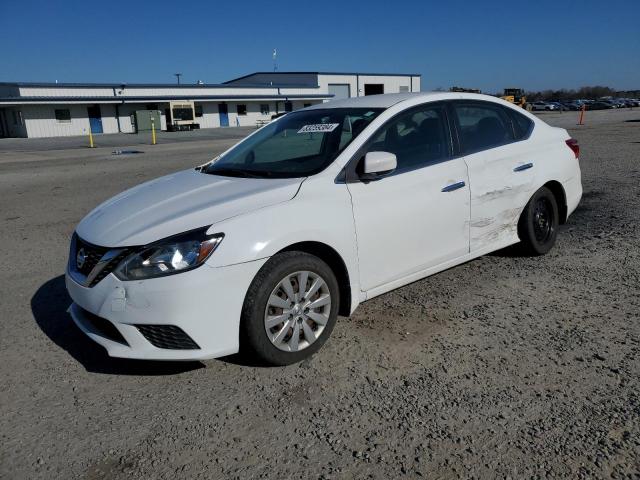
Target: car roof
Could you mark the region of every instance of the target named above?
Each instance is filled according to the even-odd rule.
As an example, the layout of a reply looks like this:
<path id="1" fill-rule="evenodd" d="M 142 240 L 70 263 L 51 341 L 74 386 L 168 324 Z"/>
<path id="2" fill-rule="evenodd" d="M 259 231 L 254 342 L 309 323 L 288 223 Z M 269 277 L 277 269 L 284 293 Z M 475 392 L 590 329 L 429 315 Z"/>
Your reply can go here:
<path id="1" fill-rule="evenodd" d="M 401 102 L 419 99 L 424 99 L 424 101 L 435 100 L 469 99 L 491 101 L 495 102 L 500 100 L 494 97 L 488 95 L 459 92 L 418 92 L 414 93 L 405 93 L 383 94 L 349 98 L 320 103 L 306 108 L 306 110 L 318 109 L 341 108 L 388 108 Z"/>

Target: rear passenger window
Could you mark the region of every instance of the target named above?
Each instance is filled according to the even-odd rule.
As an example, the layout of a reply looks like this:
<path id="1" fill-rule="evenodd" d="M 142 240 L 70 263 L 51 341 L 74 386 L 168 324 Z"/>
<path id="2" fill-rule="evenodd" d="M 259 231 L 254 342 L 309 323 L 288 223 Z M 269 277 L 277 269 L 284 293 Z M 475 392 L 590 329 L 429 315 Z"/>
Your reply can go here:
<path id="1" fill-rule="evenodd" d="M 521 140 L 528 137 L 533 127 L 533 121 L 522 114 L 514 110 L 509 108 L 508 112 L 512 119 L 514 127 L 515 135 L 515 140 Z"/>
<path id="2" fill-rule="evenodd" d="M 513 134 L 509 120 L 506 115 L 502 112 L 498 106 L 474 104 L 473 105 L 463 104 L 456 104 L 454 107 L 458 120 L 463 153 L 474 152 L 498 146 L 513 141 Z"/>
<path id="3" fill-rule="evenodd" d="M 397 158 L 397 167 L 396 172 L 406 171 L 421 167 L 448 157 L 449 153 L 445 124 L 444 110 L 440 107 L 429 107 L 425 106 L 408 111 L 393 119 L 376 134 L 373 143 L 369 146 L 368 151 L 383 151 L 394 153 Z"/>

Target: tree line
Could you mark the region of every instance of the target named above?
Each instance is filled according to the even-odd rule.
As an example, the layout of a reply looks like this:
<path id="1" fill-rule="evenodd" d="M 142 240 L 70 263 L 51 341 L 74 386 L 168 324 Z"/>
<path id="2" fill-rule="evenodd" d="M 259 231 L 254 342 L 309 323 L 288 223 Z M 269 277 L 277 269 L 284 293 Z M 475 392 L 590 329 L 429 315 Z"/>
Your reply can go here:
<path id="1" fill-rule="evenodd" d="M 578 89 L 564 89 L 554 90 L 550 89 L 542 91 L 530 91 L 526 92 L 528 101 L 534 101 L 541 100 L 545 101 L 556 100 L 596 99 L 603 97 L 608 97 L 637 98 L 640 94 L 640 90 L 622 91 L 618 91 L 606 86 L 586 86 Z"/>

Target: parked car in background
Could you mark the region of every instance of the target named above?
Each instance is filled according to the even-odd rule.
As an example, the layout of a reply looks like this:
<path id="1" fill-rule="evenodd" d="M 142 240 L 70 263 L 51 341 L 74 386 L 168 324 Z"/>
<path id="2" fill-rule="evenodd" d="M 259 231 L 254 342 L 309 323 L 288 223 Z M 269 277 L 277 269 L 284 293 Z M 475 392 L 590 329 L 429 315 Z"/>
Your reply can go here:
<path id="1" fill-rule="evenodd" d="M 318 351 L 330 335 L 339 315 L 349 316 L 361 302 L 517 242 L 532 255 L 543 255 L 553 247 L 560 226 L 577 207 L 582 194 L 578 144 L 564 129 L 552 127 L 535 116 L 506 101 L 478 94 L 433 92 L 380 95 L 338 100 L 291 112 L 261 128 L 207 164 L 147 182 L 110 199 L 89 213 L 78 225 L 72 238 L 65 282 L 73 303 L 68 311 L 79 328 L 114 357 L 165 360 L 208 359 L 246 350 L 267 364 L 284 365 L 299 361 Z"/>
<path id="2" fill-rule="evenodd" d="M 545 111 L 555 110 L 559 109 L 555 106 L 543 101 L 536 101 L 531 104 L 532 108 L 532 110 L 537 111 Z"/>
<path id="3" fill-rule="evenodd" d="M 591 103 L 590 103 L 588 107 L 588 110 L 597 110 L 610 109 L 617 108 L 610 102 L 600 101 L 596 101 Z"/>
<path id="4" fill-rule="evenodd" d="M 562 105 L 564 110 L 577 111 L 581 109 L 582 107 L 583 106 L 579 103 L 575 102 L 562 102 Z"/>

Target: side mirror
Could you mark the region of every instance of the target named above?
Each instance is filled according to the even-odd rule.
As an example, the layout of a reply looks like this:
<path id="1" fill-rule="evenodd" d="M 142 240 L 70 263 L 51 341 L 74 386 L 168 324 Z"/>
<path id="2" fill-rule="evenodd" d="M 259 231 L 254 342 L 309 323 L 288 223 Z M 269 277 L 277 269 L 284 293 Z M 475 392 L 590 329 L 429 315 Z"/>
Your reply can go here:
<path id="1" fill-rule="evenodd" d="M 395 154 L 388 152 L 376 151 L 366 153 L 364 158 L 363 171 L 360 175 L 360 179 L 365 182 L 375 180 L 381 178 L 383 175 L 391 172 L 397 168 L 397 159 Z"/>

